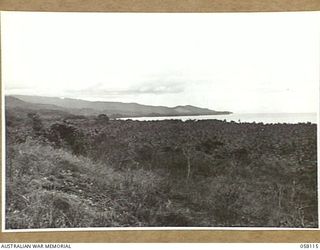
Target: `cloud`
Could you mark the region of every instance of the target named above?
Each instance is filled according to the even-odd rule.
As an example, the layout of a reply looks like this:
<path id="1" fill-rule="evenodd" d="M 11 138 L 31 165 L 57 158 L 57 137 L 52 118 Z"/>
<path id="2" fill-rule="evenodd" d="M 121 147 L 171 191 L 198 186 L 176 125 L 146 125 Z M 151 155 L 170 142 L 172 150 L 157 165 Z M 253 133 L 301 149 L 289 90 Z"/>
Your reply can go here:
<path id="1" fill-rule="evenodd" d="M 185 88 L 184 83 L 179 81 L 174 80 L 162 81 L 154 81 L 144 82 L 144 83 L 137 86 L 133 86 L 130 90 L 124 91 L 125 92 L 129 94 L 164 94 L 179 93 L 183 92 Z"/>
<path id="2" fill-rule="evenodd" d="M 81 89 L 77 90 L 72 90 L 70 89 L 66 91 L 66 95 L 88 96 L 97 97 L 110 96 L 133 95 L 137 95 L 152 94 L 156 95 L 167 94 L 176 94 L 184 92 L 186 86 L 185 81 L 174 79 L 149 79 L 137 84 L 130 85 L 125 87 L 121 84 L 115 84 L 113 85 L 100 83 L 88 88 Z"/>
<path id="3" fill-rule="evenodd" d="M 126 83 L 109 84 L 103 83 L 93 84 L 89 87 L 83 88 L 58 88 L 49 88 L 44 86 L 32 87 L 27 88 L 23 85 L 19 86 L 6 86 L 6 94 L 22 94 L 33 95 L 56 96 L 61 96 L 73 98 L 80 97 L 105 98 L 103 97 L 109 98 L 125 96 L 154 95 L 175 94 L 179 94 L 184 92 L 187 86 L 190 82 L 184 79 L 177 79 L 177 77 L 159 77 L 151 76 L 145 79 L 140 82 Z"/>

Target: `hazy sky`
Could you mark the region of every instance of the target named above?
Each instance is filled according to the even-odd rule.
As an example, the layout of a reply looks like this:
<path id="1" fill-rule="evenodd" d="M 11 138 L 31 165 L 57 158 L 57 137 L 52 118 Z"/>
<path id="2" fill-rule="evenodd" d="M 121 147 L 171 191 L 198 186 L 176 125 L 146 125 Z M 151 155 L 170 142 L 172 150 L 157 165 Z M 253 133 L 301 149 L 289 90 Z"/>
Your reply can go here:
<path id="1" fill-rule="evenodd" d="M 81 99 L 130 102 L 136 102 L 144 104 L 172 106 L 189 104 L 219 110 L 229 110 L 235 112 L 316 112 L 319 105 L 320 12 L 290 13 L 191 14 L 75 13 L 43 13 L 1 12 L 2 78 L 6 94 L 21 94 L 68 97 Z"/>

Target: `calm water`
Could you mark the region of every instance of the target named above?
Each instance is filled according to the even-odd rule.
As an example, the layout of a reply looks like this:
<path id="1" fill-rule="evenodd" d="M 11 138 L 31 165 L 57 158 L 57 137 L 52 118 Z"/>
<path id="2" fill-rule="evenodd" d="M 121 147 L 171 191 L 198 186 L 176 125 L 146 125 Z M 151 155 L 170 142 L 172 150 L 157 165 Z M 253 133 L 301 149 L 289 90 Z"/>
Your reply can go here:
<path id="1" fill-rule="evenodd" d="M 239 122 L 253 122 L 260 123 L 258 122 L 269 123 L 301 123 L 306 122 L 317 123 L 317 113 L 276 113 L 268 114 L 264 113 L 250 114 L 238 114 L 234 113 L 229 115 L 212 115 L 190 116 L 180 116 L 158 117 L 146 117 L 124 118 L 121 119 L 128 119 L 144 121 L 166 120 L 169 119 L 179 119 L 183 121 L 190 120 L 188 119 L 195 120 L 215 119 L 222 120 Z"/>

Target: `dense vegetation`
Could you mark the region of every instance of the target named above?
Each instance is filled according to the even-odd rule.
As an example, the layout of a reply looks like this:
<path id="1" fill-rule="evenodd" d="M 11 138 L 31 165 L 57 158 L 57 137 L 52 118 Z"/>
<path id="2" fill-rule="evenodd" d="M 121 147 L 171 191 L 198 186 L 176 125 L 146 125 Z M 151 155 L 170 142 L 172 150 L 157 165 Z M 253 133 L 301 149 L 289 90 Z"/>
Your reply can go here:
<path id="1" fill-rule="evenodd" d="M 162 226 L 201 226 L 224 227 L 228 226 L 273 227 L 318 227 L 317 186 L 317 141 L 315 124 L 272 124 L 238 123 L 213 120 L 188 121 L 184 122 L 177 120 L 155 121 L 109 120 L 104 114 L 96 117 L 73 116 L 57 113 L 26 113 L 13 110 L 6 111 L 6 229 L 27 228 Z"/>

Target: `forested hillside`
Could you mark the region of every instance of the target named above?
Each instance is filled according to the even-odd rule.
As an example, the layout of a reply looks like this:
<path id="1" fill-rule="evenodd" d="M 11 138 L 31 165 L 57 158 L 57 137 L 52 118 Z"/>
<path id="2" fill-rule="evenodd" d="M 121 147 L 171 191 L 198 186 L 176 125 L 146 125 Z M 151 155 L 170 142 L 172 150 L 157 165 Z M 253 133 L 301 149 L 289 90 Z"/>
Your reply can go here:
<path id="1" fill-rule="evenodd" d="M 19 95 L 14 96 L 6 96 L 6 104 L 10 107 L 26 109 L 31 109 L 42 110 L 46 109 L 63 111 L 78 115 L 97 115 L 101 113 L 108 114 L 109 117 L 117 118 L 122 117 L 138 117 L 147 116 L 151 117 L 160 116 L 174 116 L 197 115 L 210 115 L 229 114 L 232 112 L 226 111 L 216 111 L 205 108 L 201 108 L 189 105 L 172 107 L 160 106 L 144 105 L 136 103 L 110 102 L 96 101 L 89 101 L 78 99 L 54 97 Z"/>
<path id="2" fill-rule="evenodd" d="M 315 124 L 272 124 L 238 123 L 213 120 L 190 121 L 183 122 L 179 120 L 151 121 L 110 120 L 104 115 L 92 117 L 80 116 L 71 116 L 62 112 L 53 113 L 29 112 L 22 113 L 12 109 L 6 111 L 6 229 L 33 228 L 88 227 L 151 227 L 155 226 L 244 227 L 318 227 L 317 186 L 317 129 Z"/>

